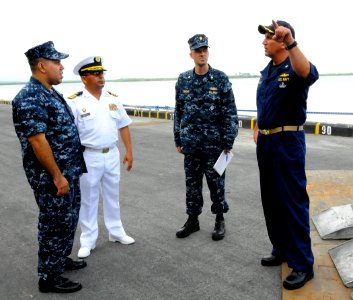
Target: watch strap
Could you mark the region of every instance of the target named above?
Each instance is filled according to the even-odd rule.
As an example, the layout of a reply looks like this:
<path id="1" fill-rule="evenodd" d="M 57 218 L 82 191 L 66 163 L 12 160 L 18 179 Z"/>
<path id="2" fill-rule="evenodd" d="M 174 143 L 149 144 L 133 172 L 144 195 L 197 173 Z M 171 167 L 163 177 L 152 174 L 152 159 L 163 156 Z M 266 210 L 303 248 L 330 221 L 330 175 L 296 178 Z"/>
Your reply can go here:
<path id="1" fill-rule="evenodd" d="M 295 47 L 297 46 L 297 41 L 294 41 L 293 43 L 287 46 L 286 45 L 286 50 L 290 50 Z"/>

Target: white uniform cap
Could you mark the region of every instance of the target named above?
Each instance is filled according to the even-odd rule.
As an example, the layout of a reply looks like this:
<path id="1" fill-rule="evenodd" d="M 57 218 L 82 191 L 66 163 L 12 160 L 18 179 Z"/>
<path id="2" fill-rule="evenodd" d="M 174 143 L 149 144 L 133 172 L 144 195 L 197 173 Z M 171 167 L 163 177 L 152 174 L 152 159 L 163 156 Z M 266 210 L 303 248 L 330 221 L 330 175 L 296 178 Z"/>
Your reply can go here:
<path id="1" fill-rule="evenodd" d="M 80 75 L 86 72 L 105 71 L 107 70 L 102 66 L 103 58 L 98 56 L 90 56 L 92 57 L 88 57 L 77 64 L 73 71 L 75 75 Z"/>

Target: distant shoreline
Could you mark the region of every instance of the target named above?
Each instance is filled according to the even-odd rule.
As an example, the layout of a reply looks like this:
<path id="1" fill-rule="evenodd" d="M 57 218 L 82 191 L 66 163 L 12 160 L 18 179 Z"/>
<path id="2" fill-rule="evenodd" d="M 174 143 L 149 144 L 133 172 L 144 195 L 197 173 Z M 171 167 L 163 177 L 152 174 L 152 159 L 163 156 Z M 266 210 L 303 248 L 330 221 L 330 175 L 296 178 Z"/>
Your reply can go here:
<path id="1" fill-rule="evenodd" d="M 137 82 L 156 81 L 175 81 L 178 79 L 176 78 L 120 78 L 122 79 L 106 80 L 108 82 Z M 239 73 L 241 74 L 231 75 L 227 75 L 232 79 L 236 78 L 239 79 L 258 78 L 261 76 L 257 75 L 253 75 L 246 73 Z M 26 81 L 0 81 L 0 85 L 11 85 L 24 84 L 28 82 Z M 320 74 L 320 76 L 353 76 L 353 73 L 328 73 L 326 74 Z M 71 80 L 65 81 L 65 80 L 61 83 L 81 83 L 81 81 L 79 80 Z"/>

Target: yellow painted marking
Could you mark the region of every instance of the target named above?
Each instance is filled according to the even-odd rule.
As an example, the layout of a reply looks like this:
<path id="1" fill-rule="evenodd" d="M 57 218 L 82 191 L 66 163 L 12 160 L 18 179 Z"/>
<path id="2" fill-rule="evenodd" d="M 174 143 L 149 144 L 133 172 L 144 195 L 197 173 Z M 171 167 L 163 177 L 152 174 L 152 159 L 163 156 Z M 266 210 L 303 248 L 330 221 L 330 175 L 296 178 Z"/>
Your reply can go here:
<path id="1" fill-rule="evenodd" d="M 316 122 L 315 129 L 315 135 L 319 135 L 320 131 L 320 122 L 318 122 L 317 124 Z"/>
<path id="2" fill-rule="evenodd" d="M 256 118 L 254 117 L 252 118 L 251 119 L 251 123 L 250 128 L 253 129 L 255 128 L 255 122 Z"/>

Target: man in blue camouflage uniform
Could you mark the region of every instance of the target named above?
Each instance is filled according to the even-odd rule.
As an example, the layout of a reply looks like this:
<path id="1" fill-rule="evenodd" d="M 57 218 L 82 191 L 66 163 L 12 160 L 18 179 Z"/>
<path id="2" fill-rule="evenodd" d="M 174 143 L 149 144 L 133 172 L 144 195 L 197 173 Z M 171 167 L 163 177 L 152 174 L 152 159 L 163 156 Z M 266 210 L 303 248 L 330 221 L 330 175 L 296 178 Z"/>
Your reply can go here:
<path id="1" fill-rule="evenodd" d="M 257 145 L 257 157 L 260 174 L 260 182 L 262 203 L 269 237 L 273 247 L 271 254 L 262 258 L 260 263 L 264 266 L 278 266 L 285 260 L 293 271 L 283 282 L 284 288 L 292 290 L 301 287 L 314 276 L 313 267 L 314 259 L 311 247 L 309 212 L 309 198 L 306 190 L 305 157 L 306 149 L 303 125 L 306 120 L 306 104 L 309 88 L 319 77 L 316 67 L 308 61 L 297 45 L 293 27 L 285 21 L 272 21 L 270 26 L 258 25 L 258 31 L 266 36 L 263 41 L 265 55 L 272 59 L 262 72 L 257 91 L 257 123 L 254 133 L 254 140 Z"/>
<path id="2" fill-rule="evenodd" d="M 44 292 L 71 293 L 81 289 L 83 285 L 61 276 L 64 271 L 81 269 L 87 265 L 85 261 L 74 261 L 68 257 L 71 253 L 80 207 L 80 197 L 79 178 L 86 170 L 79 137 L 71 111 L 62 96 L 52 87 L 62 82 L 64 68 L 60 61 L 69 56 L 54 49 L 54 44 L 50 41 L 27 50 L 26 54 L 32 73 L 30 80 L 16 96 L 12 103 L 14 127 L 21 144 L 24 169 L 29 183 L 34 192 L 35 199 L 39 208 L 38 233 L 39 250 L 38 257 L 39 291 Z"/>
<path id="3" fill-rule="evenodd" d="M 211 67 L 208 63 L 208 38 L 203 34 L 196 34 L 188 40 L 190 51 L 190 56 L 194 61 L 195 65 L 194 69 L 180 74 L 176 84 L 176 99 L 174 119 L 174 138 L 178 153 L 184 154 L 184 165 L 186 181 L 186 212 L 189 218 L 184 225 L 175 235 L 179 238 L 183 238 L 200 229 L 198 217 L 202 212 L 203 203 L 202 188 L 203 177 L 205 174 L 212 203 L 211 210 L 216 216 L 215 226 L 212 235 L 212 240 L 222 240 L 225 235 L 225 226 L 223 213 L 228 211 L 229 207 L 225 197 L 225 172 L 221 176 L 212 168 L 222 152 L 229 153 L 232 148 L 238 132 L 238 122 L 237 111 L 231 84 L 227 76 L 222 72 Z"/>

